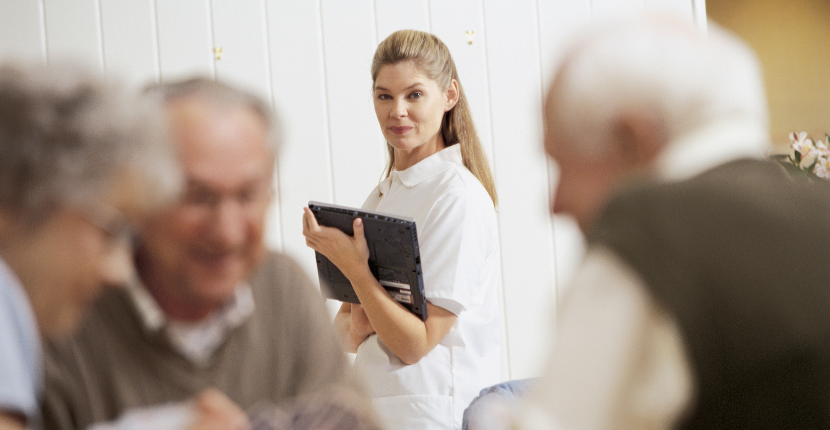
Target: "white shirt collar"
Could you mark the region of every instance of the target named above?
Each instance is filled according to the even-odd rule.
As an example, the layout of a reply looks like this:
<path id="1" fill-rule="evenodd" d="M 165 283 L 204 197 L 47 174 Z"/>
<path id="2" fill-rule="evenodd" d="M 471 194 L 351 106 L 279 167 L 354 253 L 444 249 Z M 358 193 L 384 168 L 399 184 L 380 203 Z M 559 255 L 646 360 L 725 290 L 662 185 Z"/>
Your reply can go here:
<path id="1" fill-rule="evenodd" d="M 448 168 L 454 165 L 463 165 L 463 160 L 461 154 L 461 149 L 459 144 L 453 144 L 429 156 L 410 167 L 402 171 L 393 170 L 389 178 L 387 178 L 379 184 L 381 193 L 385 194 L 390 188 L 392 180 L 396 178 L 404 185 L 408 187 L 413 187 L 435 175 L 439 174 Z"/>
<path id="2" fill-rule="evenodd" d="M 680 136 L 669 143 L 660 156 L 656 164 L 656 174 L 659 178 L 671 181 L 687 179 L 716 166 L 740 158 L 764 158 L 768 152 L 770 147 L 769 135 L 762 125 L 755 121 L 726 119 Z"/>
<path id="3" fill-rule="evenodd" d="M 158 332 L 163 330 L 168 339 L 176 350 L 194 363 L 202 365 L 206 364 L 214 352 L 226 339 L 228 333 L 248 320 L 253 313 L 255 308 L 252 290 L 249 284 L 245 283 L 236 288 L 234 296 L 220 309 L 202 320 L 195 323 L 186 323 L 168 319 L 153 296 L 149 292 L 137 276 L 126 287 L 130 297 L 135 305 L 145 330 L 149 332 Z"/>

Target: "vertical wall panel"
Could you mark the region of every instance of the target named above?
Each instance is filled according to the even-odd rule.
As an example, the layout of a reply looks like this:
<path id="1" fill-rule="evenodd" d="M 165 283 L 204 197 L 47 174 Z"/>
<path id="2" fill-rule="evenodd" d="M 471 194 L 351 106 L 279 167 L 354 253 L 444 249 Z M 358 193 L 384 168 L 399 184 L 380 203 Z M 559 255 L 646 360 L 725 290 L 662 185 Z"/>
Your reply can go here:
<path id="1" fill-rule="evenodd" d="M 374 2 L 376 10 L 377 36 L 377 42 L 379 43 L 389 35 L 395 31 L 403 29 L 412 29 L 429 32 L 430 31 L 429 20 L 429 5 L 428 0 L 377 0 Z"/>
<path id="2" fill-rule="evenodd" d="M 42 0 L 23 1 L 11 0 L 5 0 L 0 5 L 0 61 L 12 59 L 27 61 L 39 61 L 46 62 L 46 48 L 44 10 Z"/>
<path id="3" fill-rule="evenodd" d="M 491 163 L 494 163 L 490 116 L 489 79 L 486 61 L 486 44 L 482 4 L 481 0 L 461 0 L 450 2 L 439 0 L 431 0 L 429 8 L 432 32 L 442 40 L 448 47 L 456 64 L 457 70 L 470 106 L 477 131 Z M 473 43 L 469 44 L 467 31 L 471 32 Z"/>
<path id="4" fill-rule="evenodd" d="M 83 61 L 98 67 L 103 71 L 103 57 L 100 8 L 98 0 L 80 0 L 69 2 L 58 0 L 45 0 L 44 4 L 48 61 L 69 59 Z"/>
<path id="5" fill-rule="evenodd" d="M 547 165 L 541 149 L 541 87 L 538 26 L 535 0 L 511 0 L 485 2 L 484 15 L 487 32 L 487 50 L 491 92 L 495 169 L 500 197 L 500 225 L 506 314 L 511 378 L 521 378 L 535 375 L 541 358 L 537 353 L 545 340 L 537 336 L 540 327 L 550 321 L 544 316 L 554 298 L 553 258 L 551 225 L 547 215 Z"/>
<path id="6" fill-rule="evenodd" d="M 283 126 L 283 142 L 279 164 L 279 200 L 277 209 L 280 213 L 283 249 L 294 256 L 316 281 L 316 270 L 314 252 L 306 246 L 301 227 L 302 208 L 311 200 L 333 202 L 332 187 L 332 172 L 322 44 L 320 6 L 318 1 L 305 1 L 301 2 L 271 0 L 267 2 L 273 90 L 276 109 Z M 270 236 L 275 231 L 269 231 L 268 243 L 273 245 L 277 239 Z"/>
<path id="7" fill-rule="evenodd" d="M 694 22 L 693 5 L 693 0 L 646 0 L 646 7 L 653 9 L 666 11 L 674 13 L 686 19 L 690 22 Z"/>
<path id="8" fill-rule="evenodd" d="M 538 5 L 540 41 L 540 49 L 542 60 L 542 70 L 543 88 L 547 91 L 551 80 L 563 52 L 564 47 L 575 34 L 588 23 L 591 18 L 591 0 L 539 0 Z"/>
<path id="9" fill-rule="evenodd" d="M 540 50 L 542 61 L 542 77 L 543 97 L 547 94 L 550 84 L 562 58 L 566 44 L 591 20 L 591 0 L 558 0 L 550 1 L 540 0 L 538 4 L 538 15 L 540 34 Z M 554 244 L 556 300 L 563 296 L 572 275 L 576 270 L 583 257 L 585 245 L 579 228 L 571 218 L 556 215 L 551 217 Z M 553 197 L 557 176 L 553 162 L 549 166 L 549 199 Z M 546 328 L 552 332 L 553 328 Z"/>
<path id="10" fill-rule="evenodd" d="M 643 8 L 645 5 L 645 0 L 591 0 L 591 10 L 593 18 L 610 18 L 631 13 Z"/>
<path id="11" fill-rule="evenodd" d="M 175 1 L 155 0 L 157 20 L 161 81 L 168 81 L 195 74 L 207 75 L 211 77 L 215 76 L 212 36 L 210 0 L 179 0 Z"/>
<path id="12" fill-rule="evenodd" d="M 707 30 L 707 22 L 706 5 L 705 0 L 675 0 L 678 1 L 692 1 L 692 9 L 696 25 L 704 32 Z"/>
<path id="13" fill-rule="evenodd" d="M 156 27 L 155 5 L 153 0 L 100 0 L 103 43 L 104 62 L 106 73 L 139 88 L 150 82 L 158 82 L 159 77 L 158 46 Z"/>
<path id="14" fill-rule="evenodd" d="M 213 48 L 221 49 L 221 53 L 214 53 L 216 75 L 217 79 L 240 87 L 252 92 L 270 103 L 273 99 L 270 71 L 270 58 L 266 8 L 265 0 L 239 2 L 232 0 L 211 0 L 211 12 L 213 27 Z M 276 206 L 272 206 L 269 211 L 266 226 L 267 243 L 274 249 L 282 249 L 280 212 Z M 280 175 L 279 169 L 276 169 L 276 177 Z"/>
<path id="15" fill-rule="evenodd" d="M 212 0 L 213 45 L 222 49 L 221 59 L 215 61 L 216 75 L 218 79 L 243 87 L 270 101 L 272 97 L 271 86 L 265 4 L 264 0 L 248 1 L 241 2 L 232 0 Z"/>
<path id="16" fill-rule="evenodd" d="M 323 0 L 321 4 L 324 54 L 334 189 L 334 199 L 336 203 L 351 206 L 360 206 L 370 191 L 377 185 L 385 164 L 385 144 L 374 113 L 371 88 L 370 64 L 377 44 L 376 38 L 375 17 L 372 1 L 344 2 L 334 0 Z"/>

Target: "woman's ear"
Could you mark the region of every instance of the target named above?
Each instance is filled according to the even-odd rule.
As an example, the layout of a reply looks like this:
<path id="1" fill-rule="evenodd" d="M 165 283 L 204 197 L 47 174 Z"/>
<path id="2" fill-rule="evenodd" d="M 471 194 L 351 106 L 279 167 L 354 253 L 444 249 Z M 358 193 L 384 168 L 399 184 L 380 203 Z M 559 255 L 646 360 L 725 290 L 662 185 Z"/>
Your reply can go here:
<path id="1" fill-rule="evenodd" d="M 459 95 L 458 82 L 454 79 L 452 79 L 448 87 L 446 92 L 447 100 L 445 107 L 445 112 L 451 110 L 457 103 L 459 99 Z"/>

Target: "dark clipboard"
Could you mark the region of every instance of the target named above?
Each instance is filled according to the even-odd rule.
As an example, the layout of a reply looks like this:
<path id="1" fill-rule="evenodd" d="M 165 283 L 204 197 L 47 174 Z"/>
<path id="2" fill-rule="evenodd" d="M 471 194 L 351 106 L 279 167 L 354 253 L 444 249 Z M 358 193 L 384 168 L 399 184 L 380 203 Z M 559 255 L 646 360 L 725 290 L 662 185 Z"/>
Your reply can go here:
<path id="1" fill-rule="evenodd" d="M 321 226 L 335 227 L 353 237 L 353 220 L 358 217 L 362 218 L 369 252 L 369 266 L 373 274 L 393 299 L 423 320 L 427 320 L 427 311 L 415 221 L 412 218 L 311 201 L 308 206 Z M 315 252 L 319 279 L 326 297 L 345 302 L 360 303 L 349 281 L 335 265 L 319 252 Z"/>

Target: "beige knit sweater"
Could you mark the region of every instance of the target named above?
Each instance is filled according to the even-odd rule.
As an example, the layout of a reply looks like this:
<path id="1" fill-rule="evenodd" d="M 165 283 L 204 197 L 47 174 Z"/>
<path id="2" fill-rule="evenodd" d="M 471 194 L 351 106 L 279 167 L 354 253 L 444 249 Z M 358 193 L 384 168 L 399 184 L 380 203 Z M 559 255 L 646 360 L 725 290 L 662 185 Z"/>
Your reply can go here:
<path id="1" fill-rule="evenodd" d="M 233 330 L 205 368 L 195 365 L 176 352 L 161 333 L 149 333 L 143 328 L 133 304 L 125 290 L 111 290 L 99 299 L 79 333 L 72 338 L 55 341 L 46 347 L 46 392 L 43 407 L 44 429 L 84 429 L 92 423 L 116 419 L 123 411 L 131 408 L 186 400 L 207 387 L 217 387 L 244 409 L 250 410 L 264 403 L 280 404 L 310 393 L 346 389 L 369 408 L 370 402 L 359 381 L 355 378 L 331 326 L 320 294 L 296 263 L 284 255 L 271 254 L 250 280 L 255 302 L 255 312 L 247 322 Z"/>

